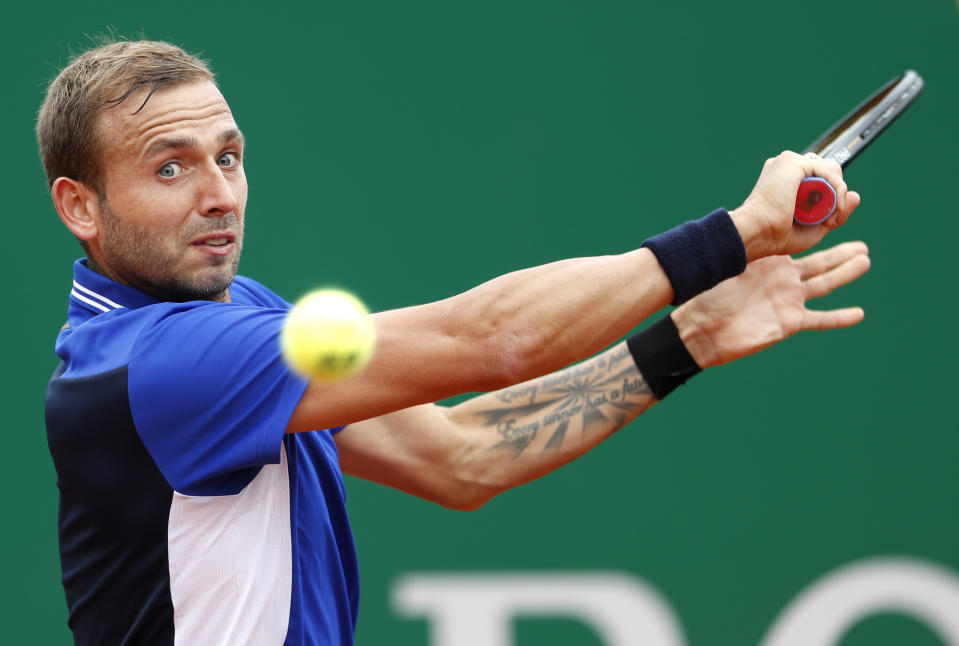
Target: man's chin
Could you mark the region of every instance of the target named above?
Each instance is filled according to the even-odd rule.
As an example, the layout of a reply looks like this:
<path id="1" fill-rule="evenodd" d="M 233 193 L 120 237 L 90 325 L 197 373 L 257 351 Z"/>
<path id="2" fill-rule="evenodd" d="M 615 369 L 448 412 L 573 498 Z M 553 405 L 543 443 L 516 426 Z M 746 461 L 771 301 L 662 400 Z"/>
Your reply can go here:
<path id="1" fill-rule="evenodd" d="M 219 300 L 218 296 L 225 294 L 235 278 L 238 270 L 239 260 L 239 253 L 232 253 L 225 256 L 207 256 L 206 265 L 195 271 L 191 277 L 185 281 L 187 290 L 195 295 L 193 300 Z"/>
<path id="2" fill-rule="evenodd" d="M 160 288 L 162 297 L 171 301 L 182 302 L 196 300 L 228 301 L 228 290 L 236 275 L 236 270 L 232 266 L 216 268 L 217 271 L 206 270 L 199 275 L 195 275 L 188 278 L 182 278 Z"/>
<path id="3" fill-rule="evenodd" d="M 235 277 L 235 272 L 231 272 L 227 275 L 206 281 L 199 285 L 194 292 L 194 300 L 207 300 L 224 301 L 229 299 L 227 297 L 229 288 Z"/>

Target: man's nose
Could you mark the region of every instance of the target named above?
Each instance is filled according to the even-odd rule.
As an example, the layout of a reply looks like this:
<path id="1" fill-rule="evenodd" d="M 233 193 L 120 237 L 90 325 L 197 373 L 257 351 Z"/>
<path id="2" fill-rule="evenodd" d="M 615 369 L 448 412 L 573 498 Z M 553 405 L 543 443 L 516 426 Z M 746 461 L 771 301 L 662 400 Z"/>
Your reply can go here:
<path id="1" fill-rule="evenodd" d="M 216 163 L 212 163 L 202 170 L 202 178 L 199 184 L 199 194 L 200 211 L 203 216 L 220 217 L 232 212 L 236 209 L 238 202 L 234 188 L 224 174 L 223 170 Z"/>

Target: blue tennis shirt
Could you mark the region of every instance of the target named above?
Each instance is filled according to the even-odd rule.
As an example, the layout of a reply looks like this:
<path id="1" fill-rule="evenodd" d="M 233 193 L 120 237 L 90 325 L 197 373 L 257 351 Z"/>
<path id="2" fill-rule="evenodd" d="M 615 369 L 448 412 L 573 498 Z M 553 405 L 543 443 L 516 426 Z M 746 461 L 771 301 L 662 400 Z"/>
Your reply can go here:
<path id="1" fill-rule="evenodd" d="M 60 489 L 59 532 L 63 582 L 76 644 L 161 644 L 352 645 L 359 591 L 357 563 L 332 430 L 285 435 L 286 426 L 308 383 L 289 371 L 280 356 L 278 337 L 289 303 L 255 281 L 238 276 L 230 288 L 232 303 L 169 303 L 91 271 L 82 259 L 75 263 L 68 322 L 55 341 L 60 363 L 48 386 L 46 400 L 47 434 Z"/>

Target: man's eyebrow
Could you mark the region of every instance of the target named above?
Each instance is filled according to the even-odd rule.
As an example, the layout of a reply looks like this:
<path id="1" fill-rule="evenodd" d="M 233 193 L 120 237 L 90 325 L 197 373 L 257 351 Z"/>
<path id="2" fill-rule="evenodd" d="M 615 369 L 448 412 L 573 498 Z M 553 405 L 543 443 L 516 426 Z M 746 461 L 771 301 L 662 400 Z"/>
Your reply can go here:
<path id="1" fill-rule="evenodd" d="M 195 137 L 189 136 L 158 140 L 149 147 L 145 153 L 144 157 L 150 158 L 170 149 L 187 148 L 197 147 L 198 143 Z M 243 146 L 245 142 L 245 138 L 242 133 L 238 128 L 231 128 L 221 132 L 217 139 L 220 145 L 224 145 L 228 143 L 238 143 Z"/>
<path id="2" fill-rule="evenodd" d="M 230 129 L 223 131 L 218 138 L 221 145 L 224 145 L 228 143 L 239 143 L 241 147 L 245 144 L 245 138 L 241 131 L 237 128 L 230 128 Z"/>
<path id="3" fill-rule="evenodd" d="M 180 138 L 162 139 L 157 141 L 149 147 L 145 153 L 144 157 L 149 158 L 154 156 L 169 149 L 180 148 L 188 148 L 197 146 L 197 140 L 193 137 L 178 137 Z"/>

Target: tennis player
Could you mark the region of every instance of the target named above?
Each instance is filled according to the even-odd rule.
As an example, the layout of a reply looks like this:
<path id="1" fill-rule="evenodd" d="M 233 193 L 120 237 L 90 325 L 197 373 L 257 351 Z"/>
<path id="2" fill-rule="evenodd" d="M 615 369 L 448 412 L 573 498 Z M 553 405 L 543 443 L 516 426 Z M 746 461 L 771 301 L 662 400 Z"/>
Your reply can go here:
<path id="1" fill-rule="evenodd" d="M 813 313 L 804 303 L 862 275 L 870 263 L 862 243 L 840 245 L 796 261 L 785 255 L 805 250 L 847 219 L 860 201 L 844 184 L 837 164 L 787 152 L 767 161 L 752 193 L 732 213 L 722 209 L 652 238 L 625 255 L 569 259 L 508 274 L 443 301 L 375 314 L 379 340 L 369 369 L 353 379 L 333 385 L 306 380 L 291 373 L 280 358 L 278 336 L 289 304 L 267 288 L 237 273 L 242 248 L 248 187 L 243 165 L 244 137 L 206 64 L 170 43 L 115 41 L 78 55 L 51 83 L 36 124 L 39 145 L 56 212 L 85 252 L 73 265 L 67 323 L 55 341 L 60 363 L 48 386 L 46 404 L 48 438 L 60 490 L 59 540 L 70 625 L 77 644 L 165 644 L 352 645 L 359 598 L 359 578 L 341 471 L 459 509 L 475 509 L 494 495 L 552 471 L 601 442 L 702 369 L 740 358 L 806 329 L 833 329 L 855 324 L 864 314 L 857 308 Z M 811 174 L 827 178 L 838 190 L 839 212 L 820 227 L 793 227 L 792 211 L 799 182 Z M 671 302 L 680 306 L 637 336 L 620 341 L 635 325 Z M 448 409 L 432 402 L 466 391 L 486 393 Z"/>

